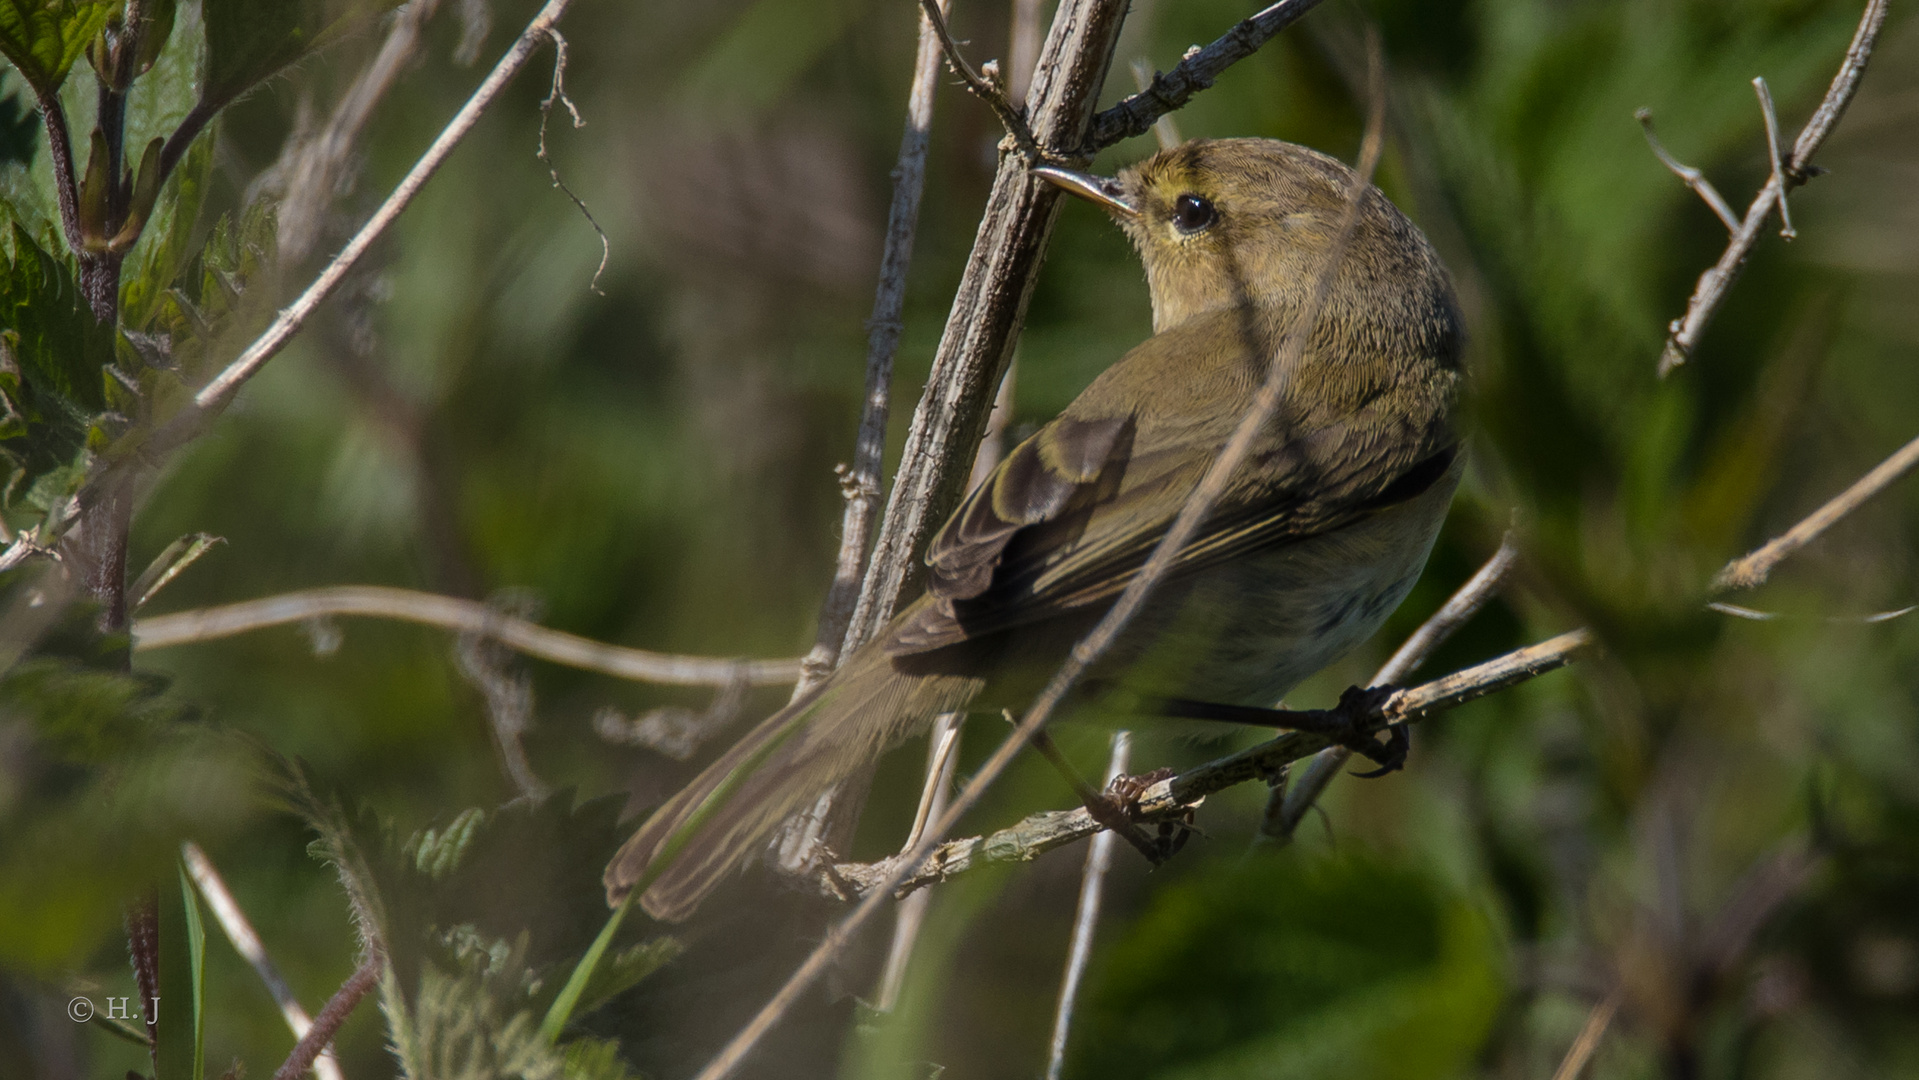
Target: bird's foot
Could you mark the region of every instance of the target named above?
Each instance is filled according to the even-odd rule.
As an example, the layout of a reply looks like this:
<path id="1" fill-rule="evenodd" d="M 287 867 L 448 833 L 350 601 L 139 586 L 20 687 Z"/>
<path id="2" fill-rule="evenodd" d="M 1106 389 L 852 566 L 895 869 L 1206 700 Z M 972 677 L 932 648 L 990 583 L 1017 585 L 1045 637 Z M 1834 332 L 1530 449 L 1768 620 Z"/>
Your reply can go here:
<path id="1" fill-rule="evenodd" d="M 1410 738 L 1405 724 L 1391 724 L 1382 732 L 1371 731 L 1365 721 L 1401 688 L 1392 686 L 1352 687 L 1343 693 L 1339 702 L 1328 714 L 1337 720 L 1344 730 L 1329 731 L 1337 744 L 1372 761 L 1379 768 L 1352 774 L 1361 778 L 1376 778 L 1403 768 L 1410 748 Z"/>

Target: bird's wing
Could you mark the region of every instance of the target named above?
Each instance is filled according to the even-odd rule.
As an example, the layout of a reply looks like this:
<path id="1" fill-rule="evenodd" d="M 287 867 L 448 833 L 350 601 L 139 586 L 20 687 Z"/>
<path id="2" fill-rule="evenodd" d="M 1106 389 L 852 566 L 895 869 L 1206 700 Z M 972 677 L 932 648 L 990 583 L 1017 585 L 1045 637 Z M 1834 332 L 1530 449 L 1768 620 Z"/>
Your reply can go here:
<path id="1" fill-rule="evenodd" d="M 1243 357 L 1216 358 L 1182 373 L 1181 389 L 1164 400 L 1147 395 L 1125 413 L 1088 407 L 1098 383 L 1062 416 L 1013 449 L 993 474 L 965 499 L 928 547 L 929 597 L 885 640 L 885 652 L 897 656 L 926 652 L 1009 627 L 1041 620 L 1116 597 L 1146 562 L 1251 400 Z M 1450 469 L 1457 447 L 1420 418 L 1396 416 L 1380 401 L 1273 423 L 1171 570 L 1189 572 L 1248 553 L 1328 532 L 1427 490 Z M 1147 351 L 1180 347 L 1173 335 L 1160 335 L 1133 351 L 1121 365 L 1167 362 Z"/>

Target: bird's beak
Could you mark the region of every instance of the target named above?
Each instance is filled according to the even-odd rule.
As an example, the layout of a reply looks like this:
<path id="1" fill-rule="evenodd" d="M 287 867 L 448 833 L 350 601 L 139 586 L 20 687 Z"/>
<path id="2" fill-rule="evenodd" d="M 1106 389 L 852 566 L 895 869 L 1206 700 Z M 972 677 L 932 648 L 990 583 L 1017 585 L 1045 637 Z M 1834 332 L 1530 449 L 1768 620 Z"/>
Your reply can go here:
<path id="1" fill-rule="evenodd" d="M 1057 167 L 1044 165 L 1033 167 L 1032 172 L 1068 192 L 1092 202 L 1123 218 L 1136 218 L 1139 214 L 1139 208 L 1128 200 L 1119 180 Z"/>

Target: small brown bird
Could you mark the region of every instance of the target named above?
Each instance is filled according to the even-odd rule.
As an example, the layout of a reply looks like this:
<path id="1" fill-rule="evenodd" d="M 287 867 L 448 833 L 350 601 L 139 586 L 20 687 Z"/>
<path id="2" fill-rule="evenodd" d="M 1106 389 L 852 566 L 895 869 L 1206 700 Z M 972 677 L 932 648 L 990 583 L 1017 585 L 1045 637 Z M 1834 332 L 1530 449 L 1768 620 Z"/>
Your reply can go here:
<path id="1" fill-rule="evenodd" d="M 1237 425 L 1312 293 L 1347 208 L 1354 173 L 1330 156 L 1264 138 L 1187 142 L 1109 179 L 1044 167 L 1046 178 L 1107 208 L 1138 247 L 1151 292 L 1155 334 L 1099 376 L 1060 416 L 1013 449 L 931 540 L 927 591 L 815 690 L 763 722 L 654 813 L 612 860 L 604 876 L 610 905 L 644 884 L 641 905 L 657 919 L 682 920 L 787 817 L 946 711 L 1021 709 L 1143 565 Z M 1121 716 L 1175 701 L 1265 707 L 1373 634 L 1419 577 L 1463 468 L 1453 414 L 1461 383 L 1461 320 L 1449 277 L 1425 238 L 1376 188 L 1366 188 L 1352 235 L 1280 408 L 1214 510 L 1117 643 L 1088 675 L 1078 707 Z"/>

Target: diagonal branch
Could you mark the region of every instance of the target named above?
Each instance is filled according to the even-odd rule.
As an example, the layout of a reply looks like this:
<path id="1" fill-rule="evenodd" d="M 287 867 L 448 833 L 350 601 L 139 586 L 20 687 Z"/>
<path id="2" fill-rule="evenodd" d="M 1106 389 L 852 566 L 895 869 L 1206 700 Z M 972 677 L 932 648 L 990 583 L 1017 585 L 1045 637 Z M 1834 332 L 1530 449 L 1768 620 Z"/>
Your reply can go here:
<path id="1" fill-rule="evenodd" d="M 923 10 L 914 73 L 909 92 L 907 117 L 893 174 L 894 187 L 875 298 L 869 319 L 864 400 L 853 464 L 841 474 L 845 506 L 834 579 L 823 605 L 815 645 L 803 662 L 804 673 L 794 692 L 795 698 L 827 677 L 847 644 L 848 629 L 868 566 L 867 550 L 882 491 L 882 471 L 894 363 L 902 333 L 907 276 L 912 257 L 923 192 L 940 50 L 933 18 Z"/>
<path id="2" fill-rule="evenodd" d="M 1822 102 L 1796 138 L 1790 159 L 1774 172 L 1756 196 L 1717 263 L 1700 275 L 1684 314 L 1670 324 L 1668 339 L 1657 369 L 1662 377 L 1686 362 L 1756 244 L 1775 205 L 1779 205 L 1784 219 L 1784 199 L 1789 188 L 1804 184 L 1814 174 L 1810 161 L 1843 115 L 1857 89 L 1886 16 L 1887 0 L 1869 0 L 1849 49 Z M 1762 107 L 1769 105 L 1769 95 L 1761 92 Z"/>
<path id="3" fill-rule="evenodd" d="M 1776 565 L 1819 536 L 1833 524 L 1854 510 L 1919 464 L 1919 438 L 1914 438 L 1853 484 L 1787 531 L 1759 548 L 1727 565 L 1713 580 L 1715 591 L 1752 588 L 1764 583 Z"/>
<path id="4" fill-rule="evenodd" d="M 723 687 L 742 675 L 753 685 L 783 685 L 799 677 L 799 660 L 739 660 L 660 653 L 606 644 L 542 626 L 499 611 L 478 601 L 397 588 L 374 586 L 336 586 L 137 620 L 133 629 L 136 652 L 218 639 L 265 628 L 322 618 L 349 616 L 384 618 L 430 625 L 494 640 L 523 653 L 555 663 L 637 681 L 670 685 Z"/>
<path id="5" fill-rule="evenodd" d="M 404 211 L 544 42 L 572 0 L 549 0 L 480 85 L 368 221 L 292 304 L 281 310 L 271 324 L 224 370 L 196 393 L 191 403 L 140 447 L 136 457 L 147 462 L 193 438 L 229 402 L 239 389 L 290 341 Z M 125 481 L 124 471 L 136 463 L 126 459 L 90 481 L 82 502 L 88 505 L 118 489 Z"/>
<path id="6" fill-rule="evenodd" d="M 989 835 L 949 841 L 934 849 L 912 873 L 901 875 L 902 859 L 870 864 L 842 864 L 834 869 L 863 896 L 885 889 L 901 895 L 989 864 L 1029 860 L 1103 830 L 1084 807 L 1034 814 L 1014 826 Z M 1363 730 L 1378 732 L 1392 725 L 1414 723 L 1565 666 L 1596 645 L 1593 636 L 1582 628 L 1373 702 L 1354 719 Z M 1291 730 L 1269 741 L 1199 766 L 1151 786 L 1139 797 L 1137 815 L 1142 822 L 1167 821 L 1181 816 L 1210 794 L 1272 775 L 1281 767 L 1316 753 L 1330 744 L 1326 736 Z"/>
<path id="7" fill-rule="evenodd" d="M 1094 118 L 1078 153 L 1087 158 L 1122 140 L 1148 132 L 1159 117 L 1183 107 L 1195 95 L 1211 86 L 1226 69 L 1257 51 L 1264 44 L 1317 5 L 1321 0 L 1281 0 L 1240 22 L 1208 46 L 1189 50 L 1172 72 L 1155 75 L 1150 86 L 1101 112 Z"/>
<path id="8" fill-rule="evenodd" d="M 298 1039 L 303 1039 L 314 1024 L 273 962 L 257 932 L 205 852 L 195 843 L 189 841 L 182 844 L 182 859 L 192 880 L 236 951 L 252 966 L 279 1008 L 286 1023 Z M 324 1047 L 311 1064 L 317 1080 L 344 1080 L 331 1048 Z"/>

